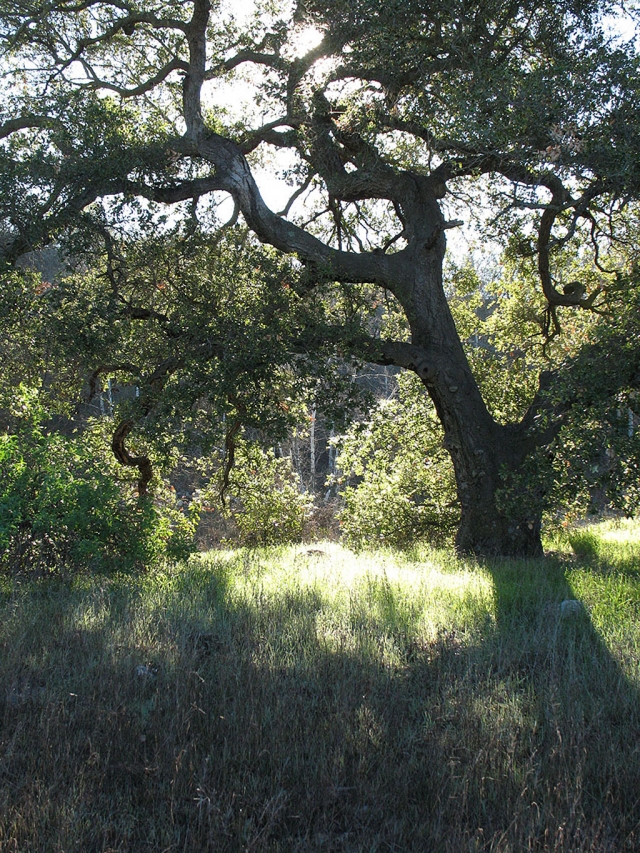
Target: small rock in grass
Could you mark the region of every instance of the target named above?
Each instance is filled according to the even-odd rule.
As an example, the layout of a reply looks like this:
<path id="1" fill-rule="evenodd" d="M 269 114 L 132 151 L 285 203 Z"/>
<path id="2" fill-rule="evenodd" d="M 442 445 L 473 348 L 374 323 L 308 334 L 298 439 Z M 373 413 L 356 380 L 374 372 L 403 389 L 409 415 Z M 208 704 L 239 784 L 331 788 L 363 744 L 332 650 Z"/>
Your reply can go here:
<path id="1" fill-rule="evenodd" d="M 568 618 L 584 612 L 584 605 L 578 600 L 572 599 L 568 599 L 561 602 L 560 607 L 560 613 L 562 618 Z"/>

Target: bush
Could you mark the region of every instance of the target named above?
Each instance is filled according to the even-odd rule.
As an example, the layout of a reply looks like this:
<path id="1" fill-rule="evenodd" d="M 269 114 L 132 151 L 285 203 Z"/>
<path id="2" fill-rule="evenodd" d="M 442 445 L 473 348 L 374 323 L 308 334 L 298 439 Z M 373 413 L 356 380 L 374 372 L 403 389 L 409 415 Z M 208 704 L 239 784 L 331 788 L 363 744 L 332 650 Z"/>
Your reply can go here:
<path id="1" fill-rule="evenodd" d="M 234 522 L 239 531 L 241 540 L 246 544 L 253 545 L 279 544 L 299 541 L 312 507 L 312 499 L 306 494 L 301 492 L 299 478 L 294 472 L 289 458 L 276 458 L 273 450 L 264 450 L 254 443 L 242 440 L 237 446 L 227 497 L 227 508 L 223 514 Z M 204 498 L 212 504 L 217 497 L 210 488 Z"/>
<path id="2" fill-rule="evenodd" d="M 69 436 L 46 432 L 39 415 L 20 418 L 13 433 L 0 435 L 0 568 L 14 572 L 88 569 L 98 571 L 129 571 L 146 567 L 164 557 L 173 559 L 186 557 L 192 549 L 196 517 L 179 513 L 168 491 L 160 486 L 154 499 L 138 499 L 128 473 L 118 466 L 109 449 L 105 424 L 95 423 L 87 431 Z"/>
<path id="3" fill-rule="evenodd" d="M 340 521 L 345 542 L 353 547 L 384 543 L 389 545 L 406 546 L 420 539 L 439 544 L 453 533 L 459 518 L 453 470 L 450 458 L 442 448 L 442 432 L 429 399 L 415 376 L 408 373 L 400 376 L 398 399 L 380 402 L 368 422 L 355 425 L 340 441 L 337 465 L 345 474 L 337 479 L 344 501 Z"/>

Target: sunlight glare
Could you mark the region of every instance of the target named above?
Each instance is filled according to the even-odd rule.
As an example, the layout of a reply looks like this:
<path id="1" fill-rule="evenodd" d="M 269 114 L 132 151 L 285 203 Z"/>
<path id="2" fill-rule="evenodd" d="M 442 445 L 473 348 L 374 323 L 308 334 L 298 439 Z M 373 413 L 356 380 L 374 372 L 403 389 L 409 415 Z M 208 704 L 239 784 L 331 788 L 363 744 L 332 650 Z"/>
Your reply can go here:
<path id="1" fill-rule="evenodd" d="M 367 579 L 383 579 L 395 585 L 416 591 L 420 589 L 431 589 L 463 596 L 471 592 L 477 594 L 492 594 L 492 585 L 489 579 L 477 571 L 459 570 L 452 572 L 442 571 L 436 561 L 398 563 L 391 554 L 387 560 L 384 553 L 357 555 L 338 545 L 324 542 L 322 548 L 327 552 L 324 558 L 309 558 L 304 552 L 298 555 L 295 568 L 298 584 L 311 586 L 319 584 L 326 589 L 352 589 Z"/>
<path id="2" fill-rule="evenodd" d="M 318 46 L 321 42 L 323 37 L 323 33 L 313 26 L 306 26 L 291 32 L 291 49 L 293 57 L 298 58 L 304 57 L 306 54 Z"/>

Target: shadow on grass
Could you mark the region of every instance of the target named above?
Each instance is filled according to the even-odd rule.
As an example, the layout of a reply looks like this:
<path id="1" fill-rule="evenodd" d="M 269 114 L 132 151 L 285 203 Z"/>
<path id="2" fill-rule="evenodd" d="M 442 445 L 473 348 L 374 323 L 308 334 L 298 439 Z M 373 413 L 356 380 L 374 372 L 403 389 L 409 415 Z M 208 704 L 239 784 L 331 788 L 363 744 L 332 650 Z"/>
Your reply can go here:
<path id="1" fill-rule="evenodd" d="M 520 563 L 497 560 L 486 566 L 492 578 L 495 592 L 496 633 L 493 639 L 496 668 L 513 688 L 531 696 L 530 708 L 534 718 L 535 739 L 531 746 L 537 755 L 536 773 L 543 782 L 544 801 L 556 818 L 557 850 L 631 850 L 640 848 L 640 745 L 640 695 L 592 623 L 588 607 L 581 600 L 570 579 L 576 567 L 572 559 L 555 556 L 538 561 Z M 635 566 L 600 560 L 586 568 L 611 578 L 629 572 L 636 577 Z M 535 802 L 543 805 L 538 790 Z M 633 615 L 627 611 L 625 621 Z"/>
<path id="2" fill-rule="evenodd" d="M 0 849 L 82 851 L 446 851 L 636 851 L 639 847 L 638 697 L 584 614 L 561 620 L 558 602 L 573 597 L 562 562 L 550 560 L 518 565 L 498 563 L 487 566 L 495 587 L 495 620 L 480 608 L 452 628 L 429 635 L 421 628 L 422 610 L 384 578 L 353 598 L 340 615 L 327 602 L 326 590 L 314 585 L 271 593 L 252 564 L 239 558 L 164 576 L 79 585 L 71 591 L 55 584 L 21 590 L 6 599 L 1 626 Z M 230 581 L 244 571 L 252 594 L 239 596 Z"/>

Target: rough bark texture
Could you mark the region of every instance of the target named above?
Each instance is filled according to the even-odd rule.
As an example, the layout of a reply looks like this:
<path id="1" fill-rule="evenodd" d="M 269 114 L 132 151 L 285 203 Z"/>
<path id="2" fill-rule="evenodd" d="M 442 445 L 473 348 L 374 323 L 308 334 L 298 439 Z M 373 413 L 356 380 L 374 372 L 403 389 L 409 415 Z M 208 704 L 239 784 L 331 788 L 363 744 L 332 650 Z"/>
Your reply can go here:
<path id="1" fill-rule="evenodd" d="M 507 428 L 496 423 L 488 412 L 468 363 L 444 293 L 442 274 L 445 245 L 442 214 L 432 198 L 431 211 L 431 231 L 438 236 L 424 249 L 400 261 L 398 272 L 403 285 L 394 289 L 410 321 L 415 358 L 402 366 L 413 369 L 420 377 L 433 401 L 445 433 L 445 447 L 452 457 L 461 509 L 461 522 L 455 539 L 459 551 L 487 556 L 496 555 L 539 556 L 542 552 L 540 533 L 540 517 L 533 509 L 523 517 L 511 517 L 500 511 L 497 504 L 497 494 L 502 483 L 502 472 L 517 470 L 524 458 L 523 429 L 516 427 Z"/>

